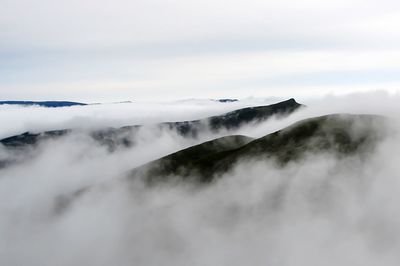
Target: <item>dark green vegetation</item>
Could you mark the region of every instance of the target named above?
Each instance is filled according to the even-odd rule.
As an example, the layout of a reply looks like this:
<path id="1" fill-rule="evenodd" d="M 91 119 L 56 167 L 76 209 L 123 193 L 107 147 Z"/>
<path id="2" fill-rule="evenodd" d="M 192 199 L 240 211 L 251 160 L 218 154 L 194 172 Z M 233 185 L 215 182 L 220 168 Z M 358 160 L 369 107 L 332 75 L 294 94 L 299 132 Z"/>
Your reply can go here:
<path id="1" fill-rule="evenodd" d="M 245 124 L 262 121 L 267 119 L 274 115 L 283 116 L 288 115 L 303 105 L 297 103 L 293 98 L 289 100 L 266 106 L 244 108 L 221 115 L 200 120 L 177 122 L 167 122 L 159 124 L 158 127 L 174 130 L 181 135 L 187 137 L 196 137 L 200 131 L 209 129 L 215 133 L 221 130 L 227 130 L 236 129 Z M 128 147 L 133 145 L 132 139 L 141 126 L 128 126 L 120 128 L 107 128 L 90 132 L 90 136 L 101 144 L 107 146 L 111 151 L 120 146 Z M 73 130 L 64 129 L 64 130 L 49 131 L 41 133 L 34 133 L 26 132 L 22 134 L 10 137 L 0 140 L 1 144 L 9 148 L 19 148 L 30 145 L 35 145 L 44 140 L 53 139 L 70 134 Z"/>
<path id="2" fill-rule="evenodd" d="M 341 157 L 353 155 L 363 156 L 369 153 L 383 136 L 385 119 L 379 116 L 367 115 L 349 115 L 330 115 L 304 120 L 284 129 L 252 141 L 248 138 L 243 136 L 229 136 L 204 143 L 172 154 L 135 169 L 130 174 L 130 178 L 142 177 L 149 184 L 180 179 L 204 182 L 210 182 L 217 176 L 231 169 L 236 162 L 251 159 L 273 159 L 278 165 L 283 166 L 287 163 L 300 160 L 307 154 L 325 152 Z"/>
<path id="3" fill-rule="evenodd" d="M 164 177 L 165 176 L 177 175 L 181 176 L 198 175 L 202 175 L 204 182 L 210 176 L 214 167 L 210 167 L 212 162 L 224 159 L 228 155 L 235 149 L 242 147 L 254 139 L 245 136 L 235 135 L 220 138 L 187 148 L 140 167 L 132 171 L 131 175 L 134 176 L 138 174 L 144 174 L 149 177 L 148 181 L 152 182 Z"/>

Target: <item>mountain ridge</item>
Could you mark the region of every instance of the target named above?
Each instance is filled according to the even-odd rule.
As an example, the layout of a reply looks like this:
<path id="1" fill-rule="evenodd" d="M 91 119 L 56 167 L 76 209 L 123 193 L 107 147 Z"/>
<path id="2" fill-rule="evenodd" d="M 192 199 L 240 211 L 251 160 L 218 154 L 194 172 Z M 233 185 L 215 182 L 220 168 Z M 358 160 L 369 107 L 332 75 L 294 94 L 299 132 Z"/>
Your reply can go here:
<path id="1" fill-rule="evenodd" d="M 203 184 L 213 181 L 216 175 L 222 174 L 230 170 L 237 161 L 258 158 L 273 159 L 277 164 L 282 166 L 301 159 L 306 153 L 321 152 L 329 151 L 338 156 L 348 156 L 356 154 L 362 155 L 374 146 L 382 136 L 378 128 L 383 128 L 386 118 L 375 115 L 332 114 L 303 120 L 263 137 L 251 140 L 242 145 L 234 145 L 230 148 L 221 149 L 207 152 L 202 156 L 196 154 L 197 158 L 190 154 L 202 153 L 205 149 L 202 145 L 209 145 L 214 141 L 220 141 L 227 137 L 220 138 L 185 149 L 153 161 L 134 169 L 128 174 L 131 178 L 142 175 L 148 184 L 152 184 L 176 179 L 178 177 L 184 180 L 198 181 Z"/>
<path id="2" fill-rule="evenodd" d="M 214 133 L 223 130 L 229 130 L 236 129 L 247 123 L 262 121 L 267 119 L 275 115 L 282 116 L 288 115 L 300 108 L 305 106 L 298 103 L 292 98 L 284 101 L 269 105 L 258 106 L 242 108 L 219 115 L 208 117 L 201 119 L 188 121 L 170 122 L 164 122 L 157 124 L 160 128 L 165 128 L 170 130 L 174 130 L 179 134 L 185 137 L 197 137 L 199 131 L 209 129 Z M 118 145 L 131 146 L 132 144 L 129 132 L 133 134 L 143 125 L 135 125 L 116 128 L 109 127 L 104 129 L 91 131 L 90 134 L 95 140 L 107 146 L 112 150 Z M 55 130 L 38 133 L 25 132 L 21 134 L 8 137 L 0 140 L 0 144 L 12 148 L 16 148 L 28 145 L 36 145 L 39 141 L 64 136 L 74 131 L 71 129 L 63 129 L 59 130 Z"/>
<path id="3" fill-rule="evenodd" d="M 350 157 L 356 156 L 363 160 L 367 158 L 374 150 L 378 143 L 388 133 L 384 129 L 389 118 L 376 115 L 331 114 L 302 120 L 277 131 L 256 139 L 241 135 L 232 135 L 214 139 L 175 152 L 137 167 L 120 175 L 112 180 L 127 181 L 128 186 L 136 181 L 143 182 L 145 186 L 152 187 L 162 185 L 174 185 L 191 184 L 199 188 L 212 184 L 234 168 L 238 163 L 253 160 L 267 162 L 272 162 L 275 167 L 284 167 L 288 164 L 298 162 L 310 155 L 320 153 L 326 153 L 345 160 Z M 55 203 L 55 212 L 60 213 L 78 198 L 95 187 L 89 186 L 77 190 L 73 193 L 59 196 Z M 110 183 L 97 184 L 103 187 L 110 185 Z"/>

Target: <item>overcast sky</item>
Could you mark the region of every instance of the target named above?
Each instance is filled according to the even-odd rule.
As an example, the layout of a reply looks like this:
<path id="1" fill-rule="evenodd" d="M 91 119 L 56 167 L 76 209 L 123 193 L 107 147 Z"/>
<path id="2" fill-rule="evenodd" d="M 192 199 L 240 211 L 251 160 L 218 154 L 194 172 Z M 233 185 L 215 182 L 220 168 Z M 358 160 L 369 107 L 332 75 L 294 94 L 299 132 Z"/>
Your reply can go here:
<path id="1" fill-rule="evenodd" d="M 9 99 L 101 101 L 136 100 L 160 100 L 190 98 L 241 98 L 250 96 L 263 97 L 295 97 L 331 93 L 341 94 L 349 92 L 381 89 L 396 92 L 400 85 L 400 2 L 388 0 L 248 0 L 244 1 L 232 0 L 112 0 L 0 0 L 0 99 Z"/>

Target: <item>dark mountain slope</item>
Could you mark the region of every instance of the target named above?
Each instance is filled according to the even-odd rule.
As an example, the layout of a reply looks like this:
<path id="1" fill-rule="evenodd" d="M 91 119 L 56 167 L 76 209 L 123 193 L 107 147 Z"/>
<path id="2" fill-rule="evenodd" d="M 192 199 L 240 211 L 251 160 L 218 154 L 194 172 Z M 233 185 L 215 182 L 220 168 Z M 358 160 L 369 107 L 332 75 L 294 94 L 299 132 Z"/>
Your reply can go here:
<path id="1" fill-rule="evenodd" d="M 299 104 L 293 99 L 266 106 L 250 107 L 230 112 L 224 115 L 217 116 L 211 117 L 208 120 L 210 126 L 212 130 L 229 129 L 234 129 L 239 127 L 244 124 L 252 122 L 256 122 L 264 120 L 269 118 L 274 115 L 283 116 L 288 115 L 303 105 Z"/>
<path id="2" fill-rule="evenodd" d="M 200 175 L 204 171 L 201 169 L 207 169 L 209 165 L 209 161 L 220 160 L 224 158 L 225 153 L 229 154 L 233 150 L 241 147 L 252 141 L 254 139 L 244 136 L 234 135 L 220 138 L 197 145 L 188 148 L 169 155 L 132 171 L 132 176 L 139 174 L 145 174 L 149 176 L 149 181 L 152 182 L 157 180 L 160 176 L 172 174 L 186 176 L 194 173 L 198 174 L 198 170 Z"/>
<path id="3" fill-rule="evenodd" d="M 232 130 L 237 129 L 245 124 L 259 122 L 266 120 L 275 115 L 283 117 L 288 115 L 304 105 L 297 103 L 293 98 L 288 100 L 267 106 L 260 106 L 244 108 L 229 112 L 225 114 L 211 117 L 199 120 L 179 122 L 171 122 L 163 123 L 160 125 L 175 131 L 184 136 L 189 136 L 196 137 L 199 131 L 209 128 L 212 132 L 216 133 L 222 130 Z"/>
<path id="4" fill-rule="evenodd" d="M 208 129 L 215 133 L 221 130 L 225 130 L 236 129 L 247 123 L 262 121 L 267 119 L 274 115 L 283 116 L 288 115 L 302 106 L 293 99 L 266 106 L 250 107 L 237 110 L 221 115 L 199 120 L 178 122 L 167 122 L 159 124 L 159 127 L 177 131 L 181 135 L 186 137 L 196 137 L 199 131 Z M 137 131 L 142 126 L 128 126 L 120 128 L 107 128 L 90 132 L 90 135 L 101 144 L 106 145 L 110 150 L 114 150 L 118 146 L 128 146 L 132 145 L 132 138 Z M 10 148 L 17 148 L 29 145 L 35 145 L 40 141 L 48 139 L 57 138 L 71 133 L 73 130 L 64 130 L 49 131 L 41 133 L 34 133 L 26 132 L 20 135 L 10 137 L 0 140 L 0 144 Z"/>
<path id="5" fill-rule="evenodd" d="M 92 138 L 97 141 L 102 145 L 104 145 L 108 147 L 110 151 L 114 150 L 118 146 L 123 146 L 128 147 L 133 145 L 132 140 L 133 136 L 141 126 L 126 126 L 128 127 L 114 128 L 108 128 L 100 130 L 96 130 L 88 133 Z M 56 139 L 60 137 L 65 136 L 73 132 L 77 133 L 80 131 L 76 130 L 64 129 L 66 130 L 60 130 L 48 131 L 40 133 L 34 133 L 26 132 L 20 135 L 10 137 L 0 140 L 0 144 L 8 148 L 15 149 L 20 149 L 24 148 L 28 146 L 35 146 L 41 141 L 52 139 Z"/>
<path id="6" fill-rule="evenodd" d="M 255 140 L 243 145 L 224 146 L 224 149 L 207 149 L 211 142 L 207 142 L 170 155 L 133 170 L 129 177 L 134 178 L 140 176 L 150 184 L 161 181 L 167 181 L 178 178 L 203 182 L 212 181 L 215 176 L 230 170 L 237 161 L 255 158 L 260 159 L 273 159 L 282 166 L 289 162 L 299 160 L 308 153 L 328 152 L 337 156 L 348 156 L 357 154 L 361 156 L 371 151 L 377 142 L 384 134 L 383 130 L 385 121 L 384 117 L 369 115 L 328 115 L 304 120 L 284 129 Z"/>
<path id="7" fill-rule="evenodd" d="M 0 140 L 1 144 L 7 147 L 14 148 L 18 148 L 27 145 L 36 145 L 39 141 L 44 140 L 51 138 L 56 138 L 67 134 L 71 131 L 69 130 L 57 130 L 53 131 L 48 131 L 41 133 L 32 133 L 26 132 L 20 135 L 18 135 L 10 137 Z"/>

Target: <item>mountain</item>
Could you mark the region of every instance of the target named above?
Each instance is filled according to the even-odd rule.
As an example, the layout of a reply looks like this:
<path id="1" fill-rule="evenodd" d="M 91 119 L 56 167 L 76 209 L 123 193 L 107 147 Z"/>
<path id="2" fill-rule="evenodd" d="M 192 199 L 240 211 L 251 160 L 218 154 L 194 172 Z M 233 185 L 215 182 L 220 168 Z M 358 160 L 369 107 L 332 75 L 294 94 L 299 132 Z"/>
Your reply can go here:
<path id="1" fill-rule="evenodd" d="M 26 132 L 22 134 L 6 138 L 0 140 L 0 143 L 6 147 L 11 148 L 20 148 L 24 146 L 31 145 L 36 145 L 39 141 L 48 139 L 52 138 L 56 138 L 65 135 L 71 131 L 69 130 L 56 130 L 52 131 L 48 131 L 41 133 L 32 133 Z"/>
<path id="2" fill-rule="evenodd" d="M 52 108 L 59 107 L 81 106 L 88 105 L 85 103 L 76 102 L 64 101 L 0 101 L 0 105 L 16 105 L 33 106 L 52 107 Z"/>
<path id="3" fill-rule="evenodd" d="M 381 129 L 384 128 L 385 118 L 373 115 L 360 115 L 338 114 L 324 116 L 303 120 L 279 131 L 254 140 L 243 136 L 232 136 L 221 138 L 203 143 L 172 154 L 132 170 L 129 174 L 130 178 L 143 178 L 149 184 L 180 179 L 205 183 L 210 182 L 217 176 L 229 171 L 236 162 L 251 159 L 274 159 L 277 164 L 282 166 L 290 162 L 301 160 L 304 155 L 322 152 L 328 152 L 339 157 L 354 155 L 362 156 L 369 153 L 384 133 Z"/>
<path id="4" fill-rule="evenodd" d="M 263 121 L 275 115 L 282 117 L 288 115 L 303 106 L 292 99 L 267 106 L 261 106 L 244 108 L 220 115 L 198 120 L 178 122 L 165 122 L 158 125 L 161 129 L 175 130 L 178 134 L 187 137 L 197 137 L 198 133 L 203 130 L 210 130 L 214 133 L 224 130 L 229 130 L 236 129 L 248 123 L 253 123 Z M 127 147 L 133 145 L 132 140 L 134 135 L 141 126 L 137 125 L 135 126 L 128 126 L 120 128 L 107 128 L 90 132 L 91 137 L 103 145 L 106 145 L 111 151 L 121 145 Z M 39 133 L 24 132 L 25 133 L 0 140 L 1 144 L 9 148 L 20 148 L 31 145 L 36 145 L 39 141 L 61 137 L 74 131 L 70 129 L 49 131 Z"/>
<path id="5" fill-rule="evenodd" d="M 126 173 L 127 181 L 142 180 L 149 186 L 168 183 L 181 183 L 188 182 L 198 185 L 208 185 L 225 173 L 233 169 L 236 164 L 248 160 L 271 161 L 275 162 L 277 167 L 282 167 L 292 162 L 299 162 L 307 155 L 324 153 L 345 159 L 351 156 L 357 156 L 361 159 L 365 159 L 368 155 L 372 153 L 378 142 L 384 138 L 387 134 L 385 127 L 388 121 L 385 117 L 373 115 L 362 115 L 334 114 L 302 120 L 290 126 L 260 138 L 254 139 L 249 137 L 238 135 L 227 136 L 209 141 L 184 149 L 138 167 Z M 62 213 L 73 202 L 93 187 L 84 187 L 70 194 L 60 195 L 56 200 L 54 208 L 55 212 Z M 101 184 L 105 186 L 110 184 Z"/>
<path id="6" fill-rule="evenodd" d="M 231 99 L 225 98 L 227 99 L 221 99 L 215 100 L 222 103 L 227 103 L 236 102 L 239 100 L 237 99 Z"/>
<path id="7" fill-rule="evenodd" d="M 160 126 L 175 130 L 181 135 L 186 136 L 196 137 L 199 131 L 207 129 L 214 133 L 224 130 L 232 130 L 237 129 L 246 124 L 251 123 L 255 123 L 264 121 L 273 116 L 285 117 L 305 105 L 297 103 L 294 98 L 271 105 L 251 107 L 244 108 L 229 112 L 228 113 L 199 120 L 179 122 L 169 122 L 160 124 Z"/>

